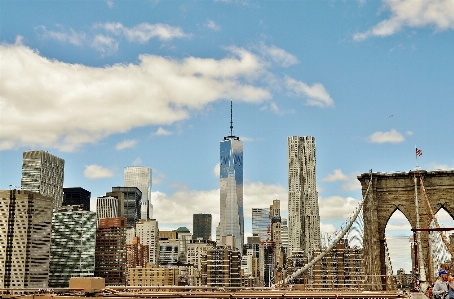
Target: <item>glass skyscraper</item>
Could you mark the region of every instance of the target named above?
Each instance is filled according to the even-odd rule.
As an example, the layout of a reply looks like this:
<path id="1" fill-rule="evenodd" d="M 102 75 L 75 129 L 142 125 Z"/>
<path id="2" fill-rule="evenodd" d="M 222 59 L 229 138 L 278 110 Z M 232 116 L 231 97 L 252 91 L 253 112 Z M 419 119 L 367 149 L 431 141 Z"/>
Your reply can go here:
<path id="1" fill-rule="evenodd" d="M 261 241 L 265 241 L 268 239 L 270 230 L 270 209 L 264 208 L 253 208 L 252 211 L 252 232 L 253 234 L 257 234 L 260 238 Z"/>
<path id="2" fill-rule="evenodd" d="M 140 219 L 147 220 L 153 218 L 153 206 L 150 201 L 151 191 L 151 181 L 152 183 L 151 174 L 151 168 L 139 166 L 128 166 L 124 168 L 124 187 L 136 187 L 142 192 L 141 205 L 141 214 Z"/>
<path id="3" fill-rule="evenodd" d="M 220 237 L 230 235 L 235 236 L 236 247 L 241 251 L 244 243 L 244 223 L 243 200 L 243 144 L 238 137 L 233 135 L 232 104 L 231 105 L 230 135 L 225 137 L 220 143 L 220 224 L 219 229 Z"/>

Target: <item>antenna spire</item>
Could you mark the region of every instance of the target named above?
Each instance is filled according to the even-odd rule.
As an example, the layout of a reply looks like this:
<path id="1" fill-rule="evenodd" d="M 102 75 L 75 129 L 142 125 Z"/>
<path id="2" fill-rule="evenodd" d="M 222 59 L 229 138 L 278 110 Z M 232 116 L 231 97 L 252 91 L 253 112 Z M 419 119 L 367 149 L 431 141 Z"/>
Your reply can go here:
<path id="1" fill-rule="evenodd" d="M 233 110 L 232 105 L 233 107 L 232 103 L 232 99 L 231 101 L 231 114 L 230 129 L 230 136 L 233 136 Z"/>

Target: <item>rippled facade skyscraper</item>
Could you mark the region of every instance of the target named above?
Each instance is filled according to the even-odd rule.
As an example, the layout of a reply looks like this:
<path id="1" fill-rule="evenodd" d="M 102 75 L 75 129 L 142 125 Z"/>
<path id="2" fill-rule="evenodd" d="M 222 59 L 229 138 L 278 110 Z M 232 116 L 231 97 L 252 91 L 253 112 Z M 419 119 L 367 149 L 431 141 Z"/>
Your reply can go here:
<path id="1" fill-rule="evenodd" d="M 243 144 L 238 137 L 233 135 L 232 108 L 231 103 L 231 116 L 230 135 L 225 137 L 220 143 L 220 224 L 219 231 L 220 237 L 230 235 L 235 237 L 236 247 L 241 251 L 244 243 L 244 223 L 243 200 Z"/>

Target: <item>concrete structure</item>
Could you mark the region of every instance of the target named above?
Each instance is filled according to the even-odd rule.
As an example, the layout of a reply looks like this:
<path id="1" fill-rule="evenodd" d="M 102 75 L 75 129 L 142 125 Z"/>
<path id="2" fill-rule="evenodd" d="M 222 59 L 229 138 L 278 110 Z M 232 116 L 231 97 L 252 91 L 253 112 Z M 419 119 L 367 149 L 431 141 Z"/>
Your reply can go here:
<path id="1" fill-rule="evenodd" d="M 126 250 L 126 235 L 127 219 L 123 217 L 119 218 L 108 218 L 100 219 L 99 226 L 96 233 L 95 262 L 95 277 L 104 277 L 106 285 L 125 285 L 126 281 L 126 265 L 127 261 Z"/>
<path id="2" fill-rule="evenodd" d="M 172 286 L 177 285 L 179 270 L 178 268 L 158 267 L 150 265 L 145 266 L 147 267 L 138 267 L 129 269 L 129 276 L 128 285 L 135 286 Z"/>
<path id="3" fill-rule="evenodd" d="M 12 190 L 2 190 L 0 193 L 0 288 L 45 288 L 48 286 L 51 236 L 52 210 L 53 198 L 44 196 L 40 194 L 28 191 Z"/>
<path id="4" fill-rule="evenodd" d="M 287 218 L 281 218 L 281 237 L 282 247 L 285 254 L 288 254 L 288 225 Z"/>
<path id="5" fill-rule="evenodd" d="M 98 219 L 107 218 L 115 218 L 119 217 L 119 206 L 121 206 L 121 202 L 120 201 L 117 197 L 109 196 L 104 196 L 100 197 L 97 197 L 96 204 L 96 211 Z"/>
<path id="6" fill-rule="evenodd" d="M 388 220 L 396 210 L 400 210 L 405 216 L 413 228 L 417 228 L 417 215 L 419 213 L 420 228 L 429 228 L 428 218 L 429 220 L 428 210 L 425 203 L 424 195 L 421 191 L 420 179 L 423 178 L 423 184 L 430 204 L 435 214 L 442 208 L 446 210 L 450 216 L 454 218 L 454 171 L 431 171 L 417 170 L 415 171 L 388 174 L 379 173 L 365 173 L 357 177 L 361 183 L 364 200 L 363 214 L 364 222 L 364 263 L 365 271 L 369 274 L 367 284 L 374 285 L 377 290 L 386 289 L 386 281 L 378 279 L 381 274 L 383 279 L 386 275 L 385 252 L 385 230 Z M 424 261 L 418 272 L 427 280 L 434 281 L 430 274 L 435 272 L 430 262 L 429 238 L 427 232 L 419 232 L 419 239 L 421 246 L 421 255 L 418 260 Z M 372 184 L 366 197 L 366 191 L 372 176 Z M 417 214 L 415 201 L 416 196 L 419 209 Z"/>
<path id="7" fill-rule="evenodd" d="M 63 188 L 63 201 L 62 206 L 66 206 L 81 205 L 83 210 L 90 211 L 90 206 L 91 192 L 80 187 L 71 187 L 69 188 Z"/>
<path id="8" fill-rule="evenodd" d="M 53 209 L 56 210 L 62 205 L 63 197 L 64 169 L 64 160 L 51 154 L 48 152 L 40 150 L 31 150 L 29 151 L 24 151 L 23 156 L 21 187 L 22 190 L 35 192 L 54 199 L 53 205 Z"/>
<path id="9" fill-rule="evenodd" d="M 243 144 L 238 137 L 233 135 L 232 109 L 231 111 L 230 135 L 225 137 L 220 143 L 220 210 L 219 239 L 223 236 L 231 235 L 235 236 L 236 242 L 236 248 L 242 249 L 244 242 L 244 222 L 243 199 Z"/>
<path id="10" fill-rule="evenodd" d="M 159 242 L 159 265 L 174 265 L 178 264 L 179 260 L 179 243 L 178 239 L 160 239 Z"/>
<path id="11" fill-rule="evenodd" d="M 318 194 L 316 188 L 316 165 L 315 138 L 311 136 L 290 136 L 288 139 L 288 182 L 289 186 L 288 203 L 289 255 L 294 251 L 303 251 L 306 255 L 311 256 L 314 250 L 320 249 L 320 220 L 318 202 Z"/>
<path id="12" fill-rule="evenodd" d="M 241 256 L 239 251 L 233 250 L 229 247 L 217 247 L 219 246 L 208 249 L 205 259 L 206 272 L 202 274 L 203 276 L 203 284 L 212 287 L 240 287 L 242 282 L 241 279 Z"/>
<path id="13" fill-rule="evenodd" d="M 196 241 L 199 237 L 200 238 L 207 240 L 211 240 L 212 215 L 210 214 L 205 214 L 199 213 L 201 214 L 193 214 L 193 232 L 192 239 Z"/>
<path id="14" fill-rule="evenodd" d="M 85 211 L 82 206 L 62 206 L 57 212 L 53 214 L 52 225 L 52 232 L 50 254 L 49 287 L 58 288 L 69 287 L 70 277 L 94 277 L 95 263 L 96 226 L 97 222 L 96 213 L 91 211 Z"/>
<path id="15" fill-rule="evenodd" d="M 69 288 L 76 289 L 82 289 L 84 293 L 85 292 L 99 292 L 104 290 L 105 286 L 105 282 L 104 278 L 96 277 L 72 277 L 70 280 L 69 284 Z"/>
<path id="16" fill-rule="evenodd" d="M 276 242 L 269 240 L 265 241 L 261 241 L 260 245 L 259 266 L 260 280 L 263 286 L 268 287 L 272 286 L 275 282 L 275 278 L 276 262 L 275 258 L 276 254 Z"/>
<path id="17" fill-rule="evenodd" d="M 257 234 L 260 238 L 261 241 L 265 241 L 270 239 L 270 209 L 266 208 L 252 208 L 252 232 L 253 234 Z"/>
<path id="18" fill-rule="evenodd" d="M 148 255 L 149 259 L 149 263 L 155 266 L 159 264 L 159 236 L 160 232 L 159 230 L 158 223 L 155 219 L 143 220 L 143 219 L 136 223 L 136 236 L 140 238 L 143 245 L 148 245 L 149 253 Z"/>
<path id="19" fill-rule="evenodd" d="M 112 193 L 108 193 L 107 195 L 114 196 L 115 193 L 121 192 L 123 195 L 123 208 L 122 206 L 123 214 L 120 216 L 127 218 L 128 224 L 127 223 L 128 228 L 134 227 L 136 222 L 141 219 L 141 204 L 142 192 L 136 187 L 112 187 Z"/>
<path id="20" fill-rule="evenodd" d="M 140 243 L 140 237 L 134 237 L 131 243 L 126 245 L 127 247 L 127 255 L 126 280 L 129 281 L 128 277 L 129 273 L 129 269 L 139 267 L 145 267 L 149 262 L 149 246 Z"/>
<path id="21" fill-rule="evenodd" d="M 209 249 L 216 246 L 216 243 L 213 241 L 207 240 L 200 238 L 196 240 L 190 240 L 189 244 L 187 244 L 187 255 L 186 262 L 191 265 L 193 265 L 196 269 L 201 270 L 202 268 L 202 257 L 207 254 L 208 249 Z"/>
<path id="22" fill-rule="evenodd" d="M 151 168 L 139 166 L 128 166 L 124 168 L 124 187 L 136 187 L 140 190 L 142 194 L 141 201 L 140 219 L 147 220 L 153 218 L 153 206 L 151 202 L 151 188 L 152 180 L 151 175 L 152 171 Z"/>

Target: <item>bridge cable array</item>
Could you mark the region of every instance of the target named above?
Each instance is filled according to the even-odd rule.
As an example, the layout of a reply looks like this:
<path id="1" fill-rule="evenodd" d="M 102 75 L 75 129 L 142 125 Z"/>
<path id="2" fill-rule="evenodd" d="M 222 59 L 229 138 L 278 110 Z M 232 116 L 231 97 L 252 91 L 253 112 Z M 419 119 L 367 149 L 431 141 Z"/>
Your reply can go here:
<path id="1" fill-rule="evenodd" d="M 356 220 L 363 208 L 364 202 L 367 197 L 369 191 L 372 184 L 372 170 L 370 173 L 370 179 L 365 195 L 364 195 L 345 228 L 341 231 L 335 240 L 323 251 L 316 257 L 306 264 L 306 265 L 287 277 L 282 281 L 281 281 L 272 286 L 276 287 L 287 284 L 305 272 L 313 266 L 330 252 L 346 234 L 350 229 Z"/>

